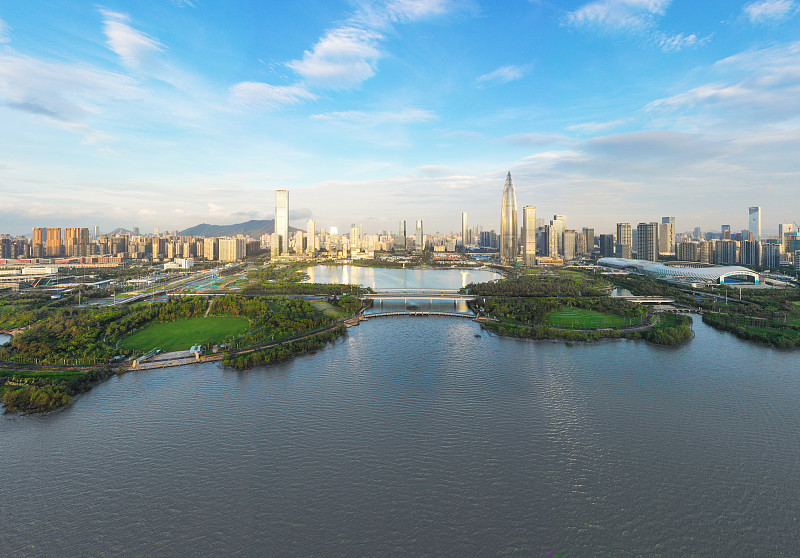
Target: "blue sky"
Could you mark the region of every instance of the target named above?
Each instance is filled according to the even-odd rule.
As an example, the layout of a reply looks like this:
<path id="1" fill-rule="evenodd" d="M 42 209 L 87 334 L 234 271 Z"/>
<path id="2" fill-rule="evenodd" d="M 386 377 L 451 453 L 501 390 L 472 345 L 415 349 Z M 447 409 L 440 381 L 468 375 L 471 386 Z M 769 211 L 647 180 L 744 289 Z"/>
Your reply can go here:
<path id="1" fill-rule="evenodd" d="M 593 226 L 599 232 L 610 232 L 617 221 L 641 222 L 674 214 L 678 230 L 747 227 L 747 206 L 762 205 L 765 232 L 800 217 L 800 0 L 612 0 L 551 2 L 546 0 L 464 1 L 435 0 L 239 2 L 221 0 L 59 1 L 4 0 L 0 7 L 0 232 L 30 234 L 31 226 L 84 226 L 177 229 L 203 222 L 223 224 L 274 216 L 274 189 L 289 188 L 294 225 L 311 216 L 325 227 L 363 223 L 367 232 L 396 228 L 397 219 L 424 219 L 426 231 L 459 230 L 461 211 L 469 211 L 471 224 L 498 229 L 504 174 L 513 172 L 519 207 L 536 204 L 539 217 L 567 214 L 569 227 Z"/>

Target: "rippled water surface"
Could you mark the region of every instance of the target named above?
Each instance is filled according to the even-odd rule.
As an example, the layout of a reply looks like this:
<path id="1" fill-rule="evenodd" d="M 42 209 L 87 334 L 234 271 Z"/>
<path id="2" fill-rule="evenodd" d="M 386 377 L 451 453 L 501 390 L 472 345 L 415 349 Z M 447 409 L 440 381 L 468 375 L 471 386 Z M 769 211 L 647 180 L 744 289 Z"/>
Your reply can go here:
<path id="1" fill-rule="evenodd" d="M 278 555 L 323 556 L 440 554 L 463 556 L 510 554 L 545 557 L 560 551 L 569 556 L 793 556 L 800 547 L 800 393 L 796 353 L 761 348 L 695 323 L 696 339 L 677 351 L 630 340 L 567 346 L 560 342 L 535 342 L 490 336 L 470 320 L 455 318 L 377 318 L 351 329 L 347 337 L 319 352 L 276 366 L 240 373 L 211 364 L 130 373 L 101 384 L 61 412 L 41 417 L 3 417 L 0 421 L 0 538 L 3 555 Z"/>
<path id="2" fill-rule="evenodd" d="M 487 270 L 447 269 L 406 269 L 374 268 L 344 265 L 343 266 L 319 265 L 305 269 L 309 277 L 308 281 L 315 283 L 358 284 L 375 289 L 458 289 L 471 283 L 485 282 L 502 277 L 499 273 Z"/>

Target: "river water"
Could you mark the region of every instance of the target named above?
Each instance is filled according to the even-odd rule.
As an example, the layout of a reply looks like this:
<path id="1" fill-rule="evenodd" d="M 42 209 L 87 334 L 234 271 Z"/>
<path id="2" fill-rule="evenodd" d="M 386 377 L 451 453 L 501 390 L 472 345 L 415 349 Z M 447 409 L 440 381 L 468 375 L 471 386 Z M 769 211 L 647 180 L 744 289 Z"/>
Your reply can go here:
<path id="1" fill-rule="evenodd" d="M 470 283 L 485 282 L 501 278 L 500 274 L 492 270 L 452 269 L 402 269 L 372 268 L 344 265 L 339 266 L 329 265 L 319 265 L 305 269 L 309 277 L 308 282 L 318 283 L 357 284 L 374 289 L 460 289 Z"/>
<path id="2" fill-rule="evenodd" d="M 125 374 L 100 384 L 62 412 L 36 417 L 4 416 L 0 421 L 0 540 L 4 555 L 274 555 L 327 556 L 443 554 L 447 555 L 600 556 L 796 556 L 800 547 L 800 385 L 795 354 L 757 346 L 695 322 L 696 338 L 678 350 L 624 339 L 590 344 L 519 340 L 494 336 L 464 318 L 372 318 L 323 350 L 274 366 L 239 372 L 212 363 Z"/>

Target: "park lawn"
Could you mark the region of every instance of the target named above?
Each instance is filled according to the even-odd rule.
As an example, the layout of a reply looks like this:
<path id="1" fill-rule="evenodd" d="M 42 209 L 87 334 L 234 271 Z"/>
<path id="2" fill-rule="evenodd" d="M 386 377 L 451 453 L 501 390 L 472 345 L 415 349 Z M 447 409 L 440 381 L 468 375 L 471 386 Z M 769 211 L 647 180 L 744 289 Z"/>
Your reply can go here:
<path id="1" fill-rule="evenodd" d="M 551 312 L 545 317 L 545 324 L 557 327 L 571 327 L 588 329 L 606 327 L 620 327 L 629 325 L 634 319 L 611 314 L 607 314 L 591 310 L 570 307 L 566 307 L 559 310 Z"/>
<path id="2" fill-rule="evenodd" d="M 204 345 L 220 343 L 225 340 L 245 333 L 250 327 L 249 319 L 243 317 L 227 316 L 210 316 L 178 320 L 170 322 L 159 322 L 153 323 L 127 336 L 120 341 L 120 346 L 138 351 L 147 351 L 158 348 L 165 352 L 189 350 L 191 346 L 199 344 Z"/>
<path id="3" fill-rule="evenodd" d="M 349 316 L 343 309 L 333 305 L 327 302 L 318 301 L 314 301 L 310 303 L 318 310 L 322 311 L 325 316 L 335 318 L 345 318 Z"/>

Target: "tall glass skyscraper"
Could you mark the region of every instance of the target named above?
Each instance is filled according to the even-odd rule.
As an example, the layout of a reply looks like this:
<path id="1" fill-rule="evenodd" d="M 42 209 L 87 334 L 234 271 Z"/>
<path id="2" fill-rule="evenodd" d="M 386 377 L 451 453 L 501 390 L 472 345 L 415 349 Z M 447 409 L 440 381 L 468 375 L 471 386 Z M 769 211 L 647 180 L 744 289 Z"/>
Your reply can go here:
<path id="1" fill-rule="evenodd" d="M 754 241 L 761 241 L 761 207 L 749 207 L 749 227 L 748 229 L 751 234 Z"/>
<path id="2" fill-rule="evenodd" d="M 526 267 L 532 267 L 535 265 L 536 247 L 536 206 L 524 206 L 522 212 L 523 225 L 522 227 L 523 231 L 522 236 L 523 262 Z"/>
<path id="3" fill-rule="evenodd" d="M 279 235 L 280 241 L 281 253 L 286 254 L 289 248 L 289 197 L 288 190 L 277 190 L 275 201 L 275 214 L 274 229 L 275 233 Z"/>
<path id="4" fill-rule="evenodd" d="M 506 265 L 514 265 L 518 250 L 518 245 L 517 208 L 515 192 L 513 181 L 509 170 L 504 186 L 501 219 L 501 240 L 500 253 L 502 263 Z"/>

